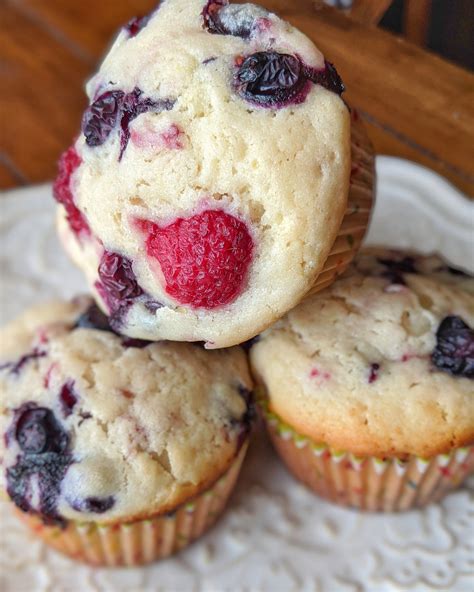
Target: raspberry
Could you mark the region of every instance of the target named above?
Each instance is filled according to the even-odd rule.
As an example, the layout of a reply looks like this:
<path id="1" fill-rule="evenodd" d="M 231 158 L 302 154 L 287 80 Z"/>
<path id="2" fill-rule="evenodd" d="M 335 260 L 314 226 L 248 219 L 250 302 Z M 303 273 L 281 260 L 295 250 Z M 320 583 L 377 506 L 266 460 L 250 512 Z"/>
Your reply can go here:
<path id="1" fill-rule="evenodd" d="M 333 65 L 326 61 L 323 70 L 317 70 L 304 65 L 297 56 L 275 52 L 257 52 L 249 56 L 239 63 L 233 79 L 234 88 L 241 97 L 249 102 L 263 107 L 278 108 L 291 104 L 298 104 L 304 101 L 310 89 L 310 82 L 321 85 L 333 92 L 340 94 L 344 91 L 344 86 Z"/>
<path id="2" fill-rule="evenodd" d="M 136 17 L 132 18 L 124 27 L 128 33 L 130 37 L 135 37 L 148 23 L 152 15 L 144 15 L 146 16 Z"/>
<path id="3" fill-rule="evenodd" d="M 436 335 L 437 344 L 432 354 L 432 361 L 437 368 L 453 375 L 474 379 L 474 330 L 467 325 L 459 316 L 451 315 L 443 319 L 438 328 Z"/>
<path id="4" fill-rule="evenodd" d="M 59 396 L 61 408 L 63 413 L 64 417 L 68 417 L 71 414 L 74 407 L 77 402 L 77 396 L 74 390 L 74 381 L 69 381 L 62 386 Z"/>
<path id="5" fill-rule="evenodd" d="M 166 292 L 180 303 L 189 305 L 193 308 L 213 309 L 230 303 L 241 293 L 245 283 L 252 258 L 253 242 L 244 222 L 220 210 L 208 210 L 187 218 L 179 218 L 169 225 L 164 227 L 149 221 L 138 221 L 139 228 L 146 233 L 146 249 L 149 256 L 158 260 L 166 283 Z"/>
<path id="6" fill-rule="evenodd" d="M 81 164 L 82 160 L 77 153 L 73 145 L 68 150 L 64 152 L 60 158 L 58 165 L 59 170 L 58 175 L 53 185 L 53 193 L 55 200 L 63 205 L 66 211 L 67 217 L 71 230 L 77 235 L 85 234 L 90 236 L 90 229 L 83 215 L 75 204 L 71 187 L 71 177 Z"/>

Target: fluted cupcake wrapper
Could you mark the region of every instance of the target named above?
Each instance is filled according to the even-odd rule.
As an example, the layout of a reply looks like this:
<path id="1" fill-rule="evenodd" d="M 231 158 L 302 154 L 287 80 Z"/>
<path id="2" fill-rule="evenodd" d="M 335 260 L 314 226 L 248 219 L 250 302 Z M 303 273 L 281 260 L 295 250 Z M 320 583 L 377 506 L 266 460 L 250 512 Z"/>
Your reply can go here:
<path id="1" fill-rule="evenodd" d="M 222 514 L 237 480 L 248 446 L 248 440 L 242 446 L 232 465 L 227 471 L 213 486 L 186 503 L 178 507 L 174 512 L 163 515 L 157 515 L 131 522 L 120 522 L 108 525 L 103 525 L 93 522 L 81 523 L 70 520 L 65 528 L 46 525 L 36 516 L 18 512 L 22 520 L 40 537 L 49 545 L 74 559 L 98 566 L 134 566 L 149 563 L 169 556 L 185 548 L 209 529 Z"/>
<path id="2" fill-rule="evenodd" d="M 412 455 L 404 459 L 394 458 L 378 458 L 374 456 L 359 457 L 347 452 L 334 450 L 323 444 L 317 444 L 308 438 L 300 435 L 277 416 L 267 410 L 265 402 L 260 401 L 259 405 L 271 440 L 280 457 L 295 476 L 317 494 L 337 504 L 362 510 L 391 512 L 408 510 L 415 507 L 421 507 L 439 500 L 462 483 L 466 477 L 474 472 L 474 446 L 453 449 L 448 454 L 440 454 L 427 459 Z"/>
<path id="3" fill-rule="evenodd" d="M 325 264 L 315 282 L 307 295 L 311 295 L 331 285 L 336 278 L 342 274 L 359 250 L 368 227 L 374 201 L 375 181 L 375 157 L 373 148 L 362 123 L 356 111 L 352 109 L 351 144 L 351 155 L 352 165 L 347 207 L 340 229 Z"/>

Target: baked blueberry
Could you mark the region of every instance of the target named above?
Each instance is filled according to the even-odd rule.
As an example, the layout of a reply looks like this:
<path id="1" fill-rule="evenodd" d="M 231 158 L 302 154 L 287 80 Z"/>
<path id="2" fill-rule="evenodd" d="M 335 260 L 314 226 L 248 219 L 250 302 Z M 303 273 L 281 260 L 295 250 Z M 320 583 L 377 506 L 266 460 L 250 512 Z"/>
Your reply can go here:
<path id="1" fill-rule="evenodd" d="M 460 376 L 468 378 L 474 378 L 474 330 L 460 317 L 456 315 L 449 315 L 443 319 L 438 328 L 436 334 L 436 346 L 432 354 L 432 360 L 434 364 L 438 369 L 456 376 Z"/>

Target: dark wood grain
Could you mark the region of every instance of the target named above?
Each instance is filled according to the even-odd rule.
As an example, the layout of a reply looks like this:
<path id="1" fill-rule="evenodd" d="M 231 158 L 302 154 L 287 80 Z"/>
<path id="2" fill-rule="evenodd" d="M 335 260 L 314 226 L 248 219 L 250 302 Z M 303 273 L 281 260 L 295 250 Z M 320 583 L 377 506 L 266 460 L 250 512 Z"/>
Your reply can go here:
<path id="1" fill-rule="evenodd" d="M 122 0 L 10 0 L 10 4 L 14 6 L 18 11 L 41 24 L 51 32 L 60 32 L 64 39 L 80 53 L 83 57 L 95 60 L 104 52 L 111 43 L 119 28 L 128 22 L 132 17 L 147 14 L 155 8 L 158 0 L 133 0 L 133 2 Z"/>
<path id="2" fill-rule="evenodd" d="M 410 158 L 438 171 L 467 193 L 474 195 L 474 160 L 471 155 L 474 142 L 474 75 L 380 29 L 357 22 L 328 7 L 316 8 L 315 0 L 260 0 L 262 4 L 278 12 L 309 35 L 337 67 L 347 86 L 347 99 L 362 112 L 377 152 Z M 1 41 L 4 64 L 1 74 L 0 110 L 8 115 L 2 129 L 1 146 L 6 158 L 0 178 L 1 187 L 48 180 L 54 176 L 57 157 L 78 131 L 81 113 L 85 105 L 84 81 L 94 70 L 101 55 L 110 43 L 116 29 L 137 14 L 144 14 L 156 5 L 154 0 L 106 0 L 4 0 L 0 7 Z"/>
<path id="3" fill-rule="evenodd" d="M 24 177 L 20 171 L 16 170 L 12 163 L 8 159 L 5 154 L 0 153 L 0 187 L 6 188 L 7 187 L 14 187 L 20 185 L 26 185 L 28 181 Z"/>
<path id="4" fill-rule="evenodd" d="M 360 23 L 368 25 L 377 24 L 381 19 L 394 0 L 353 0 L 350 16 L 352 18 Z"/>
<path id="5" fill-rule="evenodd" d="M 57 159 L 60 153 L 72 140 L 77 132 L 81 114 L 85 104 L 83 81 L 93 67 L 75 57 L 72 52 L 41 28 L 8 5 L 2 4 L 0 8 L 0 20 L 2 24 L 0 38 L 0 52 L 3 56 L 2 89 L 0 96 L 0 111 L 2 115 L 2 149 L 15 169 L 29 182 L 39 182 L 52 178 L 55 174 Z"/>
<path id="6" fill-rule="evenodd" d="M 474 142 L 474 75 L 418 47 L 377 28 L 368 28 L 329 7 L 317 8 L 310 0 L 301 0 L 297 3 L 289 3 L 284 0 L 260 0 L 263 5 L 280 10 L 280 14 L 309 35 L 336 66 L 347 86 L 347 99 L 365 114 L 378 126 L 379 132 L 374 139 L 377 151 L 382 152 L 377 139 L 382 131 L 393 138 L 397 151 L 401 142 L 407 146 L 407 157 L 415 151 L 419 156 L 417 160 L 448 176 L 450 180 L 469 194 L 474 196 L 474 160 L 471 155 Z M 387 139 L 383 147 L 392 155 L 390 148 Z"/>

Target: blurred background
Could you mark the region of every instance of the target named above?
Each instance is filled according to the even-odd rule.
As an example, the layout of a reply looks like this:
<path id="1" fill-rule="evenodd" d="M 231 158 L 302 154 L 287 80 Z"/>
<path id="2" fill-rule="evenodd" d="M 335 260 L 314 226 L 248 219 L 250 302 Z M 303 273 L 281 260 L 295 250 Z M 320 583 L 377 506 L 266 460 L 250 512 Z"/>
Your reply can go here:
<path id="1" fill-rule="evenodd" d="M 474 70 L 474 0 L 394 0 L 389 5 L 379 24 L 383 28 L 394 33 L 402 35 L 410 41 L 423 46 L 464 67 Z M 325 0 L 326 3 L 340 9 L 349 11 L 355 0 Z M 383 4 L 385 0 L 374 0 Z"/>
<path id="2" fill-rule="evenodd" d="M 278 12 L 308 34 L 336 66 L 347 86 L 346 99 L 360 111 L 377 152 L 409 158 L 440 172 L 466 193 L 474 196 L 474 163 L 472 157 L 474 134 L 474 76 L 470 71 L 474 66 L 474 0 L 312 0 L 257 0 L 262 4 Z M 9 188 L 51 180 L 55 175 L 57 158 L 78 134 L 82 112 L 87 104 L 83 84 L 95 70 L 118 28 L 134 16 L 146 14 L 156 6 L 158 0 L 0 0 L 1 85 L 0 102 L 2 121 L 0 129 L 0 188 Z"/>

